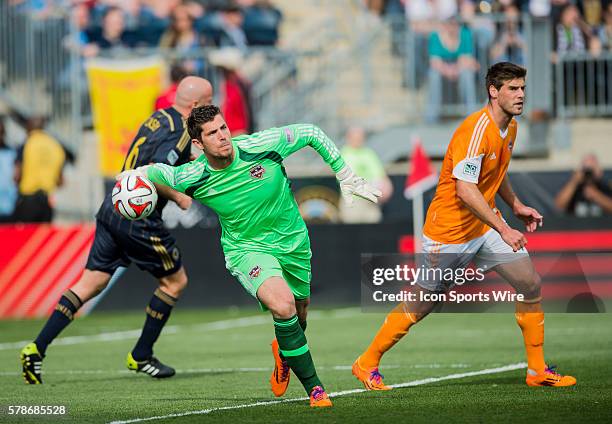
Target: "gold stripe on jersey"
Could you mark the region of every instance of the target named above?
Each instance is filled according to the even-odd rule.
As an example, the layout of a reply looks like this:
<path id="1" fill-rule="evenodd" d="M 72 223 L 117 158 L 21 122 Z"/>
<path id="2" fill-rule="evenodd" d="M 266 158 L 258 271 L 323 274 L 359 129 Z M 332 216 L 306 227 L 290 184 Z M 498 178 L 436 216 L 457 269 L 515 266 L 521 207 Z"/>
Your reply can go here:
<path id="1" fill-rule="evenodd" d="M 183 133 L 176 146 L 178 150 L 182 152 L 186 147 L 189 141 L 190 141 L 190 137 L 186 128 Z"/>
<path id="2" fill-rule="evenodd" d="M 159 111 L 168 119 L 170 126 L 171 131 L 173 132 L 175 131 L 175 127 L 173 119 L 165 110 L 161 109 Z"/>

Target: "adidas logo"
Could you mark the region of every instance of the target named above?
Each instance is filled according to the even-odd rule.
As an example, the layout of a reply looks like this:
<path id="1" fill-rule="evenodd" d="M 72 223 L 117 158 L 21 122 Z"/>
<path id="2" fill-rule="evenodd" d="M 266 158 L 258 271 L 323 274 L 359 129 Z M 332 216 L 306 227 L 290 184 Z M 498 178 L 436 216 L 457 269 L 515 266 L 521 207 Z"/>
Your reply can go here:
<path id="1" fill-rule="evenodd" d="M 156 376 L 160 371 L 160 369 L 149 364 L 147 364 L 139 371 L 144 372 L 145 372 L 151 375 L 152 376 Z"/>
<path id="2" fill-rule="evenodd" d="M 490 160 L 494 160 L 496 159 L 496 155 L 494 151 L 490 156 L 489 158 Z"/>

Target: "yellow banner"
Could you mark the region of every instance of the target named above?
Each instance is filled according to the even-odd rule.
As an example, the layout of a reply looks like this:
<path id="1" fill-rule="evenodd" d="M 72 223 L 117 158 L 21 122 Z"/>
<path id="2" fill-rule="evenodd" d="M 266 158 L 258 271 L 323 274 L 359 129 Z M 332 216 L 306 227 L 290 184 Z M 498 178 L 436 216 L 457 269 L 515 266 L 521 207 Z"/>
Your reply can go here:
<path id="1" fill-rule="evenodd" d="M 93 59 L 87 63 L 87 68 L 94 126 L 98 139 L 100 170 L 105 177 L 113 177 L 121 170 L 126 154 L 140 126 L 151 114 L 154 110 L 154 103 L 162 88 L 162 61 L 156 58 L 133 60 Z"/>

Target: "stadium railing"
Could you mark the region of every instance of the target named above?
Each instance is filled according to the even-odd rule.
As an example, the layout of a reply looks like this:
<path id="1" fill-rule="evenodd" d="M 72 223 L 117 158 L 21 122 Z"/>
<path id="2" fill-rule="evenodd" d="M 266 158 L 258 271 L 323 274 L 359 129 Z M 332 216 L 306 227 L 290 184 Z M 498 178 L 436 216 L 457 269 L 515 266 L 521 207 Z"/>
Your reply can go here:
<path id="1" fill-rule="evenodd" d="M 612 52 L 606 52 L 596 56 L 585 54 L 567 53 L 559 56 L 555 66 L 555 90 L 557 94 L 555 103 L 558 116 L 564 118 L 581 117 L 608 116 L 612 115 Z"/>
<path id="2" fill-rule="evenodd" d="M 73 31 L 66 12 L 59 10 L 43 19 L 16 7 L 10 2 L 2 1 L 0 5 L 0 98 L 11 108 L 23 117 L 43 116 L 49 119 L 49 130 L 61 139 L 67 148 L 73 148 L 81 138 L 82 124 L 82 97 L 86 87 L 82 85 L 83 79 L 80 75 L 79 58 L 75 50 L 68 48 L 72 42 Z"/>
<path id="3" fill-rule="evenodd" d="M 526 110 L 545 110 L 552 113 L 552 67 L 549 60 L 552 52 L 552 21 L 547 18 L 536 18 L 523 13 L 517 23 L 517 33 L 526 46 L 520 54 L 523 60 L 513 60 L 527 67 L 529 82 Z M 415 30 L 414 26 L 403 16 L 391 16 L 387 23 L 393 30 L 393 51 L 403 57 L 405 66 L 404 82 L 411 90 L 424 92 L 423 98 L 427 99 L 431 88 L 430 71 L 430 58 L 428 50 L 429 37 L 433 31 Z M 501 14 L 490 14 L 486 15 L 478 15 L 469 22 L 458 17 L 457 21 L 460 26 L 469 28 L 473 44 L 473 58 L 477 65 L 472 77 L 476 79 L 476 100 L 479 104 L 487 100 L 487 94 L 483 83 L 488 68 L 497 60 L 492 54 L 492 48 L 499 41 L 507 18 Z M 443 83 L 443 95 L 440 111 L 440 117 L 455 117 L 463 114 L 467 105 L 459 98 L 459 83 L 445 81 Z M 437 28 L 440 22 L 430 22 L 429 26 L 433 29 Z M 427 110 L 426 103 L 421 110 Z"/>

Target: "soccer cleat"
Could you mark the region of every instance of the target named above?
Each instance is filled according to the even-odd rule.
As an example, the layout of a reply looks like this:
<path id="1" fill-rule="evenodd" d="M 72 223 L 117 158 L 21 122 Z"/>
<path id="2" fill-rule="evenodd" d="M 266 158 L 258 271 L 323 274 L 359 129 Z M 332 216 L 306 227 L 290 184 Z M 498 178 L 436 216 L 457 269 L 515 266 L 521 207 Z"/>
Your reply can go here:
<path id="1" fill-rule="evenodd" d="M 176 374 L 174 369 L 160 362 L 156 357 L 152 356 L 148 359 L 143 361 L 137 361 L 133 358 L 132 353 L 129 353 L 126 360 L 126 364 L 128 369 L 138 372 L 142 372 L 147 374 L 155 378 L 166 378 L 171 377 Z"/>
<path id="2" fill-rule="evenodd" d="M 278 397 L 284 395 L 288 387 L 290 379 L 290 368 L 286 360 L 280 356 L 278 341 L 274 339 L 271 345 L 275 363 L 274 369 L 270 378 L 271 389 L 275 396 Z"/>
<path id="3" fill-rule="evenodd" d="M 379 373 L 378 367 L 374 368 L 366 369 L 362 368 L 359 362 L 360 357 L 358 357 L 354 363 L 352 367 L 352 373 L 356 378 L 362 382 L 367 390 L 391 390 L 391 387 L 385 385 L 383 381 L 384 376 Z"/>
<path id="4" fill-rule="evenodd" d="M 316 386 L 311 390 L 310 397 L 310 406 L 319 408 L 322 407 L 331 407 L 332 403 L 324 389 L 320 386 Z"/>
<path id="5" fill-rule="evenodd" d="M 526 378 L 526 382 L 528 386 L 540 386 L 563 387 L 571 386 L 576 384 L 576 379 L 571 376 L 564 376 L 556 372 L 556 366 L 547 367 L 544 372 L 532 374 L 532 370 L 528 370 Z"/>
<path id="6" fill-rule="evenodd" d="M 35 343 L 30 343 L 21 350 L 20 355 L 22 366 L 22 374 L 26 383 L 29 384 L 42 384 L 42 380 L 41 373 L 43 356 L 39 352 Z"/>

